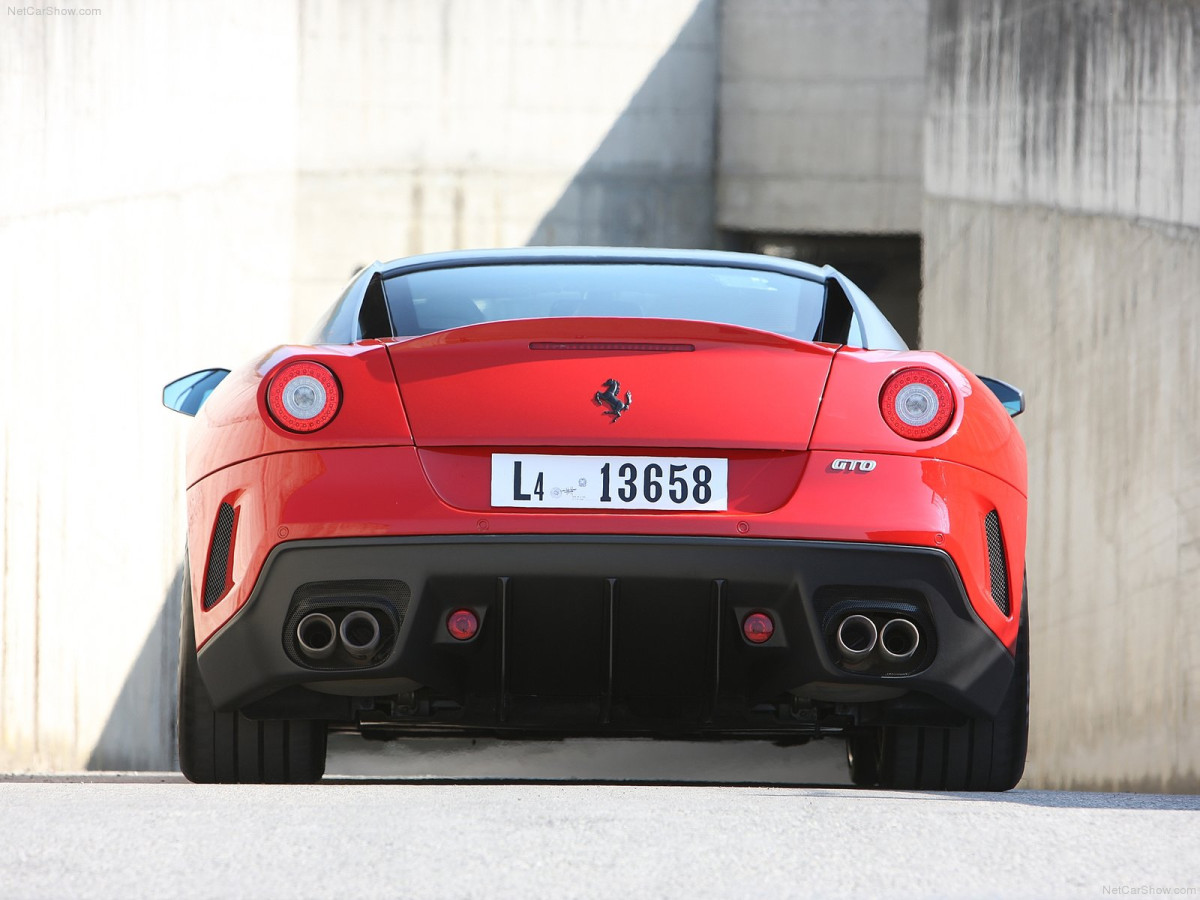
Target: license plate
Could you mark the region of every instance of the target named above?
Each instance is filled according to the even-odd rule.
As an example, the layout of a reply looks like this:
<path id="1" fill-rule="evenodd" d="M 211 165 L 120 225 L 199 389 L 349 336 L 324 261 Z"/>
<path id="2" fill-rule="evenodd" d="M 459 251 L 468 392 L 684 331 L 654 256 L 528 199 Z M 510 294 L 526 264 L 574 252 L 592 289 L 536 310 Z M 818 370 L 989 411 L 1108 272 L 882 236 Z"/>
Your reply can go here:
<path id="1" fill-rule="evenodd" d="M 728 460 L 721 458 L 689 458 L 510 454 L 492 454 L 491 503 L 493 507 L 525 507 L 593 509 L 664 509 L 686 511 L 725 511 L 728 505 L 727 488 Z"/>

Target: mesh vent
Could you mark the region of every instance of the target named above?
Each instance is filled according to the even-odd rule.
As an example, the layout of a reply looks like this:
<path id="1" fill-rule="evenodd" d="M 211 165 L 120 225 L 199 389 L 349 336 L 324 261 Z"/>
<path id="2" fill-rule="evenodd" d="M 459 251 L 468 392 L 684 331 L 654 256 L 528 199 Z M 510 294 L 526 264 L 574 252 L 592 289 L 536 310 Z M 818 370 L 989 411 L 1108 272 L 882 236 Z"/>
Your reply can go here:
<path id="1" fill-rule="evenodd" d="M 373 595 L 386 600 L 394 606 L 402 621 L 411 599 L 411 590 L 408 584 L 399 580 L 349 580 L 345 581 L 311 582 L 301 585 L 295 592 L 292 599 L 293 605 L 315 600 L 326 600 L 332 598 L 359 598 Z"/>
<path id="2" fill-rule="evenodd" d="M 997 510 L 992 510 L 985 516 L 985 525 L 988 553 L 992 599 L 1000 611 L 1007 617 L 1010 611 L 1007 566 Z"/>
<path id="3" fill-rule="evenodd" d="M 229 503 L 222 503 L 218 512 L 206 570 L 202 606 L 205 610 L 212 608 L 220 599 L 225 592 L 235 513 L 234 509 Z"/>

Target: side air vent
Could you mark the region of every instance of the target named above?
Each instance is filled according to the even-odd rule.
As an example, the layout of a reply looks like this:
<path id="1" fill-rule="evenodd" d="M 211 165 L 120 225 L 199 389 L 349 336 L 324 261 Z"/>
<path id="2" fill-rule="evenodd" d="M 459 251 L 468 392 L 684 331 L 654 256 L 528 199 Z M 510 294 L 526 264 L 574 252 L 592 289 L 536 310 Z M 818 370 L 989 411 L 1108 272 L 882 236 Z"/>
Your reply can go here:
<path id="1" fill-rule="evenodd" d="M 985 516 L 985 525 L 988 553 L 992 599 L 1000 611 L 1007 617 L 1010 609 L 1007 566 L 998 514 L 996 510 L 992 510 Z"/>
<path id="2" fill-rule="evenodd" d="M 226 588 L 235 515 L 234 507 L 227 503 L 222 503 L 218 512 L 205 575 L 202 606 L 206 610 L 212 608 L 224 594 Z"/>

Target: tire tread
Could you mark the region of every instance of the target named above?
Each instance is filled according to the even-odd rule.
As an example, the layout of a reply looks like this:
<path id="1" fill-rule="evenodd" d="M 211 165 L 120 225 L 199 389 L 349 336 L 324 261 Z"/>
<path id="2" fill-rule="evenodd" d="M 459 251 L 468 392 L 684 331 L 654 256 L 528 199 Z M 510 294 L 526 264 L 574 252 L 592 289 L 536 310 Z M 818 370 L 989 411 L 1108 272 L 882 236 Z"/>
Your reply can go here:
<path id="1" fill-rule="evenodd" d="M 327 730 L 324 722 L 305 720 L 252 720 L 235 711 L 216 711 L 202 681 L 196 657 L 190 575 L 186 559 L 183 568 L 177 735 L 180 769 L 188 780 L 197 783 L 304 783 L 318 781 L 324 775 L 327 747 Z"/>
<path id="2" fill-rule="evenodd" d="M 1023 586 L 1015 668 L 1009 688 L 995 718 L 974 718 L 959 726 L 883 726 L 877 729 L 874 739 L 878 750 L 878 785 L 888 789 L 970 791 L 1004 791 L 1015 787 L 1023 775 L 1028 744 L 1029 678 L 1029 644 L 1027 604 L 1027 586 Z M 854 735 L 856 755 L 865 752 L 871 740 L 867 734 Z M 857 779 L 851 772 L 856 784 L 865 783 Z"/>

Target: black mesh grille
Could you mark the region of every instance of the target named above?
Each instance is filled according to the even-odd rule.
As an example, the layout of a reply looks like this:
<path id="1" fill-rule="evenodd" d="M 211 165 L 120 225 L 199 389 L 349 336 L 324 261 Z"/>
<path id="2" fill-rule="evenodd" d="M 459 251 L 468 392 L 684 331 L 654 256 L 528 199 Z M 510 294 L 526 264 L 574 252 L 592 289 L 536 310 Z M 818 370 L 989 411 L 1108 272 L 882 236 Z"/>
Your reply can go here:
<path id="1" fill-rule="evenodd" d="M 216 604 L 224 593 L 225 589 L 235 514 L 234 508 L 229 503 L 222 503 L 219 509 L 209 554 L 205 577 L 202 605 L 206 611 Z"/>
<path id="2" fill-rule="evenodd" d="M 985 516 L 985 525 L 988 553 L 992 600 L 1005 616 L 1009 615 L 1009 596 L 1007 567 L 999 519 L 997 511 L 993 510 Z"/>
<path id="3" fill-rule="evenodd" d="M 399 580 L 350 580 L 346 581 L 311 582 L 301 585 L 295 592 L 292 599 L 293 605 L 311 601 L 350 597 L 375 596 L 385 599 L 394 605 L 402 621 L 411 599 L 411 590 L 408 584 Z"/>

